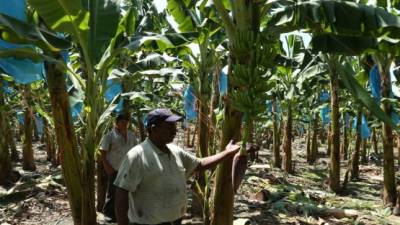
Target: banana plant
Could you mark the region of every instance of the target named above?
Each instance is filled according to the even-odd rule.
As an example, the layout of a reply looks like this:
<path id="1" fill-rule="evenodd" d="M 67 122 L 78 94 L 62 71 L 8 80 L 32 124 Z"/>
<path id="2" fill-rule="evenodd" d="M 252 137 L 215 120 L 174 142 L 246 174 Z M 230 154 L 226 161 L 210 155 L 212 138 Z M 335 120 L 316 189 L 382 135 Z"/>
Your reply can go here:
<path id="1" fill-rule="evenodd" d="M 281 86 L 280 90 L 283 91 L 285 97 L 284 101 L 287 112 L 287 120 L 285 126 L 285 131 L 283 148 L 284 154 L 284 163 L 283 167 L 285 172 L 293 173 L 292 157 L 291 150 L 293 119 L 294 115 L 293 110 L 293 106 L 299 104 L 301 100 L 298 96 L 300 96 L 300 93 L 305 93 L 304 89 L 299 89 L 299 88 L 304 88 L 304 83 L 310 83 L 315 76 L 320 74 L 319 65 L 317 64 L 318 60 L 318 56 L 311 56 L 311 54 L 305 50 L 304 43 L 301 36 L 293 34 L 285 36 L 285 42 L 286 46 L 285 56 L 288 60 L 286 64 L 277 66 L 278 73 L 276 77 L 272 77 L 268 82 L 274 82 Z"/>
<path id="2" fill-rule="evenodd" d="M 12 169 L 10 152 L 8 148 L 5 136 L 0 138 L 0 184 L 4 184 L 6 180 L 9 176 L 11 172 Z M 6 133 L 7 122 L 6 117 L 7 119 L 7 111 L 5 101 L 4 84 L 3 78 L 1 75 L 0 77 L 0 129 L 2 134 Z"/>
<path id="3" fill-rule="evenodd" d="M 188 54 L 182 56 L 183 63 L 182 64 L 188 75 L 188 82 L 193 89 L 194 94 L 198 108 L 197 119 L 199 126 L 198 144 L 196 154 L 201 157 L 205 157 L 210 155 L 210 149 L 215 148 L 209 145 L 210 135 L 210 131 L 215 129 L 216 124 L 212 123 L 211 112 L 212 78 L 216 68 L 221 68 L 218 65 L 218 59 L 222 53 L 217 53 L 217 46 L 222 41 L 222 37 L 220 33 L 221 26 L 210 19 L 205 5 L 207 1 L 201 1 L 196 4 L 190 2 L 170 0 L 167 6 L 168 13 L 172 16 L 178 25 L 177 29 L 181 32 L 195 31 L 199 32 L 199 37 L 192 43 L 188 46 L 189 50 Z M 194 205 L 201 207 L 205 224 L 209 224 L 209 211 L 208 196 L 204 193 L 209 193 L 206 189 L 207 180 L 206 173 L 200 173 L 196 179 L 195 194 Z"/>
<path id="4" fill-rule="evenodd" d="M 231 139 L 237 141 L 242 139 L 242 147 L 237 157 L 238 161 L 234 162 L 243 170 L 231 177 L 232 162 L 228 160 L 218 167 L 214 192 L 214 207 L 212 211 L 211 225 L 217 225 L 232 224 L 233 218 L 232 212 L 233 208 L 233 193 L 240 182 L 236 176 L 244 172 L 245 164 L 245 149 L 246 143 L 249 139 L 252 121 L 264 110 L 264 104 L 266 97 L 265 93 L 269 88 L 264 80 L 269 77 L 262 77 L 266 72 L 267 69 L 272 67 L 272 62 L 276 55 L 276 47 L 275 49 L 276 38 L 270 39 L 265 36 L 260 36 L 260 20 L 265 14 L 266 10 L 270 5 L 265 6 L 263 1 L 259 2 L 253 1 L 225 1 L 217 0 L 213 2 L 225 31 L 228 38 L 229 54 L 229 67 L 228 72 L 229 82 L 228 99 L 224 105 L 224 121 L 222 126 L 221 151 L 226 146 Z M 242 119 L 244 124 L 242 134 L 240 132 Z"/>

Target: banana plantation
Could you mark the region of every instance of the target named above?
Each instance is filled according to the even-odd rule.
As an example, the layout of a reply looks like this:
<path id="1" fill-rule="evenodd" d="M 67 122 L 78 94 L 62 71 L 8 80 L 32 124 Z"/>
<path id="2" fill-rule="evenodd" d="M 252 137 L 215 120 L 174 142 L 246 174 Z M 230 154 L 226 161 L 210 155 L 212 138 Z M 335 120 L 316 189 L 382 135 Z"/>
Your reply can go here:
<path id="1" fill-rule="evenodd" d="M 241 147 L 236 155 L 225 159 L 211 170 L 195 173 L 186 182 L 188 205 L 181 224 L 228 225 L 306 224 L 400 224 L 400 0 L 117 0 L 0 0 L 0 224 L 90 225 L 101 224 L 126 224 L 121 222 L 108 223 L 102 211 L 105 202 L 108 178 L 101 160 L 100 140 L 115 124 L 115 117 L 121 113 L 130 114 L 130 127 L 140 143 L 147 138 L 146 116 L 154 108 L 167 108 L 185 119 L 178 123 L 174 143 L 199 158 L 213 156 L 224 151 L 228 143 L 238 143 Z M 248 145 L 256 146 L 252 151 L 245 151 Z"/>

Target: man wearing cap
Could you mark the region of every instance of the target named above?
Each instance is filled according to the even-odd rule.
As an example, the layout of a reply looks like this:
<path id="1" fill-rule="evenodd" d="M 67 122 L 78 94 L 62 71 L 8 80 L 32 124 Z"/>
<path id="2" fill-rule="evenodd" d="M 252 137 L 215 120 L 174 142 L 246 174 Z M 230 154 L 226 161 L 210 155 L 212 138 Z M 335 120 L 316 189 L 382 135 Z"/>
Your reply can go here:
<path id="1" fill-rule="evenodd" d="M 175 136 L 177 131 L 176 122 L 182 120 L 182 117 L 176 115 L 167 109 L 155 109 L 147 115 L 146 127 L 148 132 L 148 138 L 143 142 L 130 150 L 122 163 L 115 181 L 116 189 L 116 212 L 118 225 L 180 225 L 186 210 L 187 199 L 186 194 L 186 181 L 194 172 L 212 168 L 224 159 L 234 155 L 239 149 L 239 145 L 231 143 L 227 145 L 225 150 L 213 156 L 202 158 L 198 158 L 171 143 Z"/>
<path id="2" fill-rule="evenodd" d="M 129 150 L 139 143 L 138 142 L 133 132 L 128 130 L 129 122 L 130 118 L 128 114 L 119 114 L 116 118 L 116 123 L 114 128 L 105 135 L 103 137 L 100 143 L 100 150 L 102 163 L 106 173 L 108 177 L 108 184 L 106 197 L 105 204 L 103 208 L 103 212 L 109 222 L 116 222 L 115 209 L 114 211 L 115 193 L 115 187 L 113 184 L 117 175 L 120 165 L 124 157 Z"/>

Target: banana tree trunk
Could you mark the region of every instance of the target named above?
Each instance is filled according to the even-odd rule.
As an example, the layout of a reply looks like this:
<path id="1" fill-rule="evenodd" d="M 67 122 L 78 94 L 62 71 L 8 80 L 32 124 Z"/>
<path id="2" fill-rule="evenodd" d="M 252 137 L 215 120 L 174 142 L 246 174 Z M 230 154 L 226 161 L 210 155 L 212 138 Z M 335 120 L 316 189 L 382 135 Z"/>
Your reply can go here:
<path id="1" fill-rule="evenodd" d="M 35 116 L 32 116 L 33 122 L 32 121 L 33 129 L 33 140 L 36 141 L 34 142 L 39 141 L 39 136 L 38 127 L 36 125 L 35 119 L 36 120 Z"/>
<path id="2" fill-rule="evenodd" d="M 290 101 L 288 104 L 288 116 L 285 128 L 284 145 L 283 144 L 284 156 L 284 171 L 288 173 L 292 173 L 294 172 L 292 166 L 292 151 L 291 147 L 292 143 L 292 107 Z"/>
<path id="3" fill-rule="evenodd" d="M 216 115 L 214 111 L 218 106 L 220 96 L 219 89 L 219 78 L 220 70 L 221 70 L 219 65 L 218 64 L 215 68 L 213 75 L 213 81 L 212 94 L 210 104 L 210 112 L 209 119 L 210 117 L 209 136 L 209 149 L 210 155 L 214 155 L 216 152 L 216 143 L 215 145 L 216 139 L 215 141 L 217 134 L 218 136 L 218 131 L 216 128 Z"/>
<path id="4" fill-rule="evenodd" d="M 316 160 L 318 152 L 318 143 L 317 139 L 318 135 L 318 120 L 319 118 L 318 113 L 315 113 L 313 119 L 312 134 L 311 145 L 311 149 L 310 154 L 307 158 L 307 162 L 310 164 L 313 164 Z"/>
<path id="5" fill-rule="evenodd" d="M 274 167 L 280 168 L 281 166 L 280 146 L 279 142 L 280 144 L 279 138 L 280 140 L 279 123 L 277 113 L 277 108 L 276 97 L 273 98 L 272 103 L 273 123 L 273 149 L 274 161 L 273 163 Z"/>
<path id="6" fill-rule="evenodd" d="M 331 154 L 332 140 L 331 136 L 332 136 L 331 126 L 329 123 L 328 127 L 327 136 L 328 141 L 327 142 L 327 155 L 330 155 Z"/>
<path id="7" fill-rule="evenodd" d="M 96 175 L 97 179 L 97 187 L 96 185 L 97 190 L 96 195 L 97 193 L 97 204 L 96 209 L 98 212 L 102 212 L 105 202 L 106 195 L 107 189 L 107 184 L 108 178 L 103 166 L 103 164 L 100 158 L 98 158 L 96 163 L 97 165 Z"/>
<path id="8" fill-rule="evenodd" d="M 256 71 L 257 62 L 254 57 L 256 52 L 253 46 L 257 38 L 259 30 L 259 13 L 260 7 L 258 2 L 244 0 L 232 1 L 232 18 L 227 12 L 221 0 L 214 0 L 214 4 L 221 18 L 229 40 L 230 59 L 229 66 L 228 77 L 245 78 L 247 71 Z M 217 169 L 216 179 L 214 191 L 214 196 L 211 225 L 233 225 L 233 197 L 234 191 L 232 183 L 236 181 L 232 179 L 232 159 L 226 159 Z M 246 89 L 253 87 L 237 86 L 230 82 L 228 93 L 228 98 L 225 103 L 224 120 L 222 127 L 222 133 L 220 149 L 222 151 L 230 140 L 238 141 L 240 136 L 242 113 L 235 109 L 233 109 L 232 102 L 229 101 L 229 97 L 235 96 L 234 91 L 246 91 L 245 94 L 249 94 Z M 246 137 L 249 131 L 246 124 L 244 131 L 243 145 L 247 142 Z M 245 156 L 245 149 L 241 148 L 240 156 Z M 253 119 L 247 117 L 246 121 Z M 245 81 L 250 83 L 250 79 Z M 235 162 L 244 162 L 239 160 Z M 250 95 L 246 96 L 250 99 Z M 237 165 L 244 165 L 238 163 Z"/>
<path id="9" fill-rule="evenodd" d="M 190 141 L 190 145 L 188 146 L 193 147 L 196 139 L 196 136 L 198 132 L 199 125 L 199 121 L 196 121 L 195 126 L 193 132 L 193 134 Z"/>
<path id="10" fill-rule="evenodd" d="M 54 146 L 52 145 L 52 141 L 50 135 L 50 130 L 48 126 L 48 124 L 46 120 L 43 121 L 44 129 L 44 135 L 46 148 L 47 160 L 48 161 L 52 162 L 55 156 L 54 150 Z"/>
<path id="11" fill-rule="evenodd" d="M 308 162 L 309 160 L 309 159 L 311 152 L 311 133 L 312 129 L 311 128 L 311 124 L 309 124 L 307 132 L 306 141 L 306 158 Z"/>
<path id="12" fill-rule="evenodd" d="M 397 143 L 398 157 L 398 170 L 400 170 L 400 135 L 398 135 L 397 138 Z M 399 200 L 400 196 L 397 196 Z M 399 206 L 400 208 L 400 205 Z"/>
<path id="13" fill-rule="evenodd" d="M 216 171 L 215 184 L 213 191 L 213 203 L 211 213 L 211 225 L 233 225 L 233 208 L 234 192 L 232 182 L 232 167 L 233 155 L 232 157 L 223 161 L 218 167 Z M 241 127 L 242 113 L 234 109 L 229 101 L 225 101 L 224 120 L 222 126 L 222 133 L 220 141 L 220 151 L 223 151 L 228 143 L 232 140 L 236 142 L 240 140 L 241 132 Z M 232 76 L 232 61 L 230 61 L 228 72 L 228 76 Z M 228 96 L 232 93 L 230 88 L 228 91 Z"/>
<path id="14" fill-rule="evenodd" d="M 31 94 L 31 90 L 30 85 L 25 85 L 24 90 L 24 95 L 26 106 L 25 104 L 24 119 L 24 132 L 23 153 L 23 168 L 24 170 L 28 170 L 32 171 L 37 169 L 36 168 L 34 161 L 34 157 L 32 145 L 33 129 L 33 114 L 32 107 Z"/>
<path id="15" fill-rule="evenodd" d="M 232 158 L 230 159 L 226 159 L 223 163 L 218 166 L 216 173 L 216 177 L 214 190 L 213 194 L 214 198 L 213 197 L 214 202 L 212 211 L 211 212 L 211 225 L 231 225 L 233 222 L 233 196 L 232 177 L 231 173 L 232 167 Z M 225 147 L 229 142 L 230 140 L 239 141 L 241 124 L 242 114 L 235 110 L 231 108 L 228 102 L 226 102 L 225 109 L 224 122 L 222 126 L 222 135 L 221 140 L 220 151 L 223 151 Z"/>
<path id="16" fill-rule="evenodd" d="M 388 125 L 382 122 L 382 135 L 384 155 L 383 160 L 384 180 L 383 201 L 385 205 L 395 206 L 396 201 L 396 189 L 394 161 L 393 144 L 393 137 L 392 128 Z M 391 60 L 382 60 L 383 65 L 378 63 L 378 65 L 381 81 L 381 94 L 382 98 L 390 98 L 391 89 L 391 85 L 389 71 Z M 386 101 L 381 103 L 381 107 L 384 112 L 390 117 L 391 113 L 391 107 L 390 102 Z M 379 62 L 379 59 L 375 61 Z"/>
<path id="17" fill-rule="evenodd" d="M 197 152 L 199 157 L 206 157 L 209 155 L 208 152 L 208 136 L 209 138 L 208 129 L 208 120 L 209 110 L 207 105 L 202 103 L 203 102 L 199 102 L 199 113 L 198 117 L 199 123 L 199 135 L 197 136 L 198 150 Z"/>
<path id="18" fill-rule="evenodd" d="M 6 125 L 6 138 L 7 144 L 10 150 L 11 154 L 11 160 L 13 161 L 17 161 L 19 158 L 18 153 L 16 148 L 15 137 L 14 139 L 15 132 L 11 129 L 13 121 L 12 119 L 11 121 L 7 122 Z"/>
<path id="19" fill-rule="evenodd" d="M 348 156 L 348 147 L 349 143 L 348 136 L 348 129 L 347 124 L 344 124 L 343 131 L 343 145 L 341 147 L 341 155 L 343 160 L 347 160 Z"/>
<path id="20" fill-rule="evenodd" d="M 0 136 L 0 184 L 4 184 L 6 180 L 9 176 L 11 172 L 12 167 L 11 162 L 10 152 L 7 144 L 6 135 L 1 135 Z M 6 133 L 7 121 L 7 114 L 4 106 L 5 106 L 4 96 L 3 89 L 3 83 L 0 79 L 0 132 L 1 134 L 5 134 Z"/>
<path id="21" fill-rule="evenodd" d="M 187 123 L 187 128 L 186 126 L 185 133 L 186 137 L 184 138 L 186 138 L 185 142 L 185 146 L 189 148 L 190 146 L 191 148 L 190 144 L 191 140 L 190 142 L 191 138 L 190 140 L 191 134 L 190 136 L 191 132 L 190 125 L 191 124 Z"/>
<path id="22" fill-rule="evenodd" d="M 143 141 L 145 140 L 147 135 L 146 134 L 145 128 L 143 122 L 142 123 L 143 119 L 143 116 L 141 111 L 140 110 L 136 110 L 137 120 L 138 129 L 139 129 L 140 140 Z"/>
<path id="23" fill-rule="evenodd" d="M 47 63 L 46 66 L 49 89 L 51 101 L 52 112 L 54 121 L 56 137 L 61 163 L 63 176 L 67 191 L 73 220 L 75 225 L 83 225 L 82 220 L 82 196 L 85 194 L 82 189 L 83 185 L 82 183 L 80 157 L 70 110 L 68 94 L 66 89 L 66 85 L 64 71 L 58 70 L 56 64 Z"/>
<path id="24" fill-rule="evenodd" d="M 362 139 L 361 154 L 361 163 L 363 164 L 367 164 L 368 160 L 367 159 L 367 139 Z"/>
<path id="25" fill-rule="evenodd" d="M 85 193 L 82 197 L 82 224 L 96 224 L 95 190 L 95 152 L 98 141 L 97 142 L 96 127 L 98 119 L 99 108 L 101 103 L 97 102 L 97 97 L 95 97 L 97 92 L 96 88 L 93 81 L 87 81 L 87 88 L 85 96 L 88 96 L 88 105 L 92 107 L 91 111 L 88 114 L 86 120 L 87 128 L 86 128 L 83 142 L 82 159 L 82 177 L 83 193 Z"/>
<path id="26" fill-rule="evenodd" d="M 208 131 L 208 114 L 209 116 L 208 105 L 203 101 L 199 101 L 199 111 L 198 115 L 199 127 L 199 134 L 197 137 L 197 150 L 196 152 L 197 156 L 201 158 L 209 156 L 208 149 L 209 136 Z M 209 224 L 209 212 L 208 205 L 205 200 L 206 196 L 204 195 L 207 191 L 207 180 L 206 176 L 207 176 L 205 172 L 199 172 L 196 177 L 196 181 L 197 185 L 195 186 L 194 191 L 193 207 L 198 209 L 194 210 L 202 213 L 205 224 Z M 199 99 L 205 99 L 200 97 Z"/>
<path id="27" fill-rule="evenodd" d="M 375 154 L 379 154 L 378 148 L 378 144 L 377 135 L 376 128 L 372 128 L 372 135 L 371 140 L 373 148 Z"/>
<path id="28" fill-rule="evenodd" d="M 350 179 L 359 179 L 359 161 L 360 155 L 361 135 L 361 129 L 362 115 L 360 110 L 357 115 L 356 135 L 355 148 L 352 155 L 351 164 L 351 174 Z"/>
<path id="29" fill-rule="evenodd" d="M 338 75 L 334 65 L 332 61 L 337 59 L 334 56 L 329 68 L 330 70 L 330 78 L 331 100 L 331 118 L 332 144 L 330 158 L 331 160 L 330 169 L 329 186 L 332 191 L 337 193 L 340 189 L 340 137 L 339 114 L 339 98 L 338 94 L 339 84 Z"/>

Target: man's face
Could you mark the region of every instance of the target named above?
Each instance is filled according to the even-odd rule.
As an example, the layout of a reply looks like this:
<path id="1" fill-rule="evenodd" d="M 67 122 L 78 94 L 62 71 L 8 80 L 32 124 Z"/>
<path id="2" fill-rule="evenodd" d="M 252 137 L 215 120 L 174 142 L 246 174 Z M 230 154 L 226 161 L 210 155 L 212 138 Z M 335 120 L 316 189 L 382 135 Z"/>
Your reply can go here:
<path id="1" fill-rule="evenodd" d="M 118 120 L 116 124 L 118 130 L 125 131 L 127 130 L 129 123 L 129 121 L 124 119 L 120 119 L 122 120 Z"/>
<path id="2" fill-rule="evenodd" d="M 154 134 L 159 141 L 166 144 L 171 143 L 174 139 L 176 135 L 177 131 L 176 123 L 174 122 L 169 122 L 161 121 L 163 122 L 158 123 L 153 129 Z"/>

